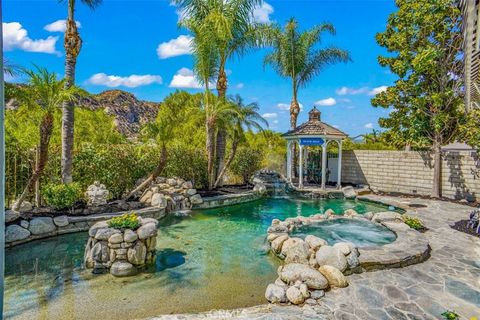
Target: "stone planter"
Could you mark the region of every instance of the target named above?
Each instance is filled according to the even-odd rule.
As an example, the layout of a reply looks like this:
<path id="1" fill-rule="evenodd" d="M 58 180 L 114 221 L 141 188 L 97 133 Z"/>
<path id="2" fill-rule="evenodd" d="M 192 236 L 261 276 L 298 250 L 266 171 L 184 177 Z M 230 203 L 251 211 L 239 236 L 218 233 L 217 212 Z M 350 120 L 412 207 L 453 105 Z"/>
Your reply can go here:
<path id="1" fill-rule="evenodd" d="M 85 249 L 84 260 L 86 268 L 93 269 L 92 273 L 102 273 L 109 272 L 113 275 L 118 277 L 135 275 L 145 266 L 153 264 L 155 260 L 157 228 L 158 220 L 151 218 L 143 218 L 139 217 L 140 227 L 135 230 L 128 229 L 122 230 L 109 227 L 107 221 L 98 222 L 89 229 L 89 238 Z"/>

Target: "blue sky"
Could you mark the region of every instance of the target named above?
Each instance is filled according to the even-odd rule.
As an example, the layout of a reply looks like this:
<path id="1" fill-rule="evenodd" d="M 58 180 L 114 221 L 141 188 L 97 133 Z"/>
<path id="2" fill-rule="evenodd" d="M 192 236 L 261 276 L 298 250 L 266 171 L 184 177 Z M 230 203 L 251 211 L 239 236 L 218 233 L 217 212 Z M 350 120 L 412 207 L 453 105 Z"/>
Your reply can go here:
<path id="1" fill-rule="evenodd" d="M 78 1 L 76 15 L 80 28 L 83 45 L 77 64 L 77 84 L 94 93 L 109 89 L 119 89 L 131 92 L 141 99 L 160 102 L 165 96 L 179 88 L 184 88 L 191 92 L 198 92 L 196 80 L 191 76 L 192 58 L 188 51 L 188 31 L 177 28 L 178 12 L 167 0 L 138 1 L 116 0 L 104 0 L 101 6 L 92 11 Z M 393 0 L 350 1 L 344 0 L 269 0 L 256 10 L 255 16 L 258 21 L 272 21 L 283 24 L 291 17 L 296 17 L 302 29 L 323 22 L 333 23 L 337 32 L 335 36 L 324 35 L 322 45 L 334 45 L 350 51 L 353 62 L 331 66 L 326 69 L 305 88 L 298 93 L 303 108 L 299 118 L 299 124 L 308 118 L 308 112 L 316 103 L 322 112 L 322 120 L 335 126 L 353 136 L 378 128 L 378 118 L 387 114 L 387 110 L 372 108 L 370 101 L 372 94 L 393 83 L 395 76 L 377 64 L 377 56 L 386 52 L 375 43 L 375 34 L 384 30 L 388 15 L 396 9 Z M 3 5 L 4 24 L 4 47 L 6 59 L 25 68 L 35 64 L 64 75 L 64 61 L 62 21 L 66 16 L 66 5 L 55 0 L 44 1 L 4 0 Z M 258 102 L 272 129 L 282 132 L 289 128 L 288 106 L 291 99 L 290 83 L 277 75 L 270 67 L 263 68 L 263 58 L 268 49 L 256 51 L 228 63 L 229 77 L 229 94 L 239 94 L 248 102 Z"/>

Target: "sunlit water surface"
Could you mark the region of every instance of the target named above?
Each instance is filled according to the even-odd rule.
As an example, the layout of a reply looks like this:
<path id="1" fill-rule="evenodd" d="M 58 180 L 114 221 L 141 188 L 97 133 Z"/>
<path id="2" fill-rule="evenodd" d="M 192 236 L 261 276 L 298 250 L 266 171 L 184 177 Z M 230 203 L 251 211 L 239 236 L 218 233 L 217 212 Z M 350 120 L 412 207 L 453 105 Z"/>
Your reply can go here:
<path id="1" fill-rule="evenodd" d="M 160 221 L 156 265 L 138 276 L 126 278 L 115 278 L 109 275 L 94 275 L 82 265 L 84 248 L 88 233 L 77 233 L 29 243 L 6 250 L 5 301 L 5 317 L 20 319 L 120 319 L 143 318 L 160 314 L 194 312 L 243 307 L 264 303 L 264 291 L 267 284 L 275 280 L 280 261 L 267 252 L 265 241 L 266 231 L 273 218 L 283 219 L 299 215 L 310 216 L 330 208 L 339 213 L 351 207 L 360 213 L 386 211 L 386 207 L 368 202 L 337 200 L 322 200 L 314 201 L 272 198 L 240 205 L 194 212 L 184 217 L 172 215 Z M 344 240 L 352 241 L 360 245 L 384 244 L 393 241 L 395 237 L 390 231 L 366 222 L 355 222 L 339 219 L 318 228 L 301 229 L 298 234 L 308 232 L 323 237 L 331 243 Z"/>

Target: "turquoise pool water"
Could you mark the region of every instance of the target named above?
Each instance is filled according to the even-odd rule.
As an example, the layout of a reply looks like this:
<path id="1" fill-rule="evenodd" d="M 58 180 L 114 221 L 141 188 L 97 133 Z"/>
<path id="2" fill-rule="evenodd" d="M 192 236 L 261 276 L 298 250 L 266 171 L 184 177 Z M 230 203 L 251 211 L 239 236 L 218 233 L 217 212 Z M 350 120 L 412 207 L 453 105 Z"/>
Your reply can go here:
<path id="1" fill-rule="evenodd" d="M 189 216 L 170 216 L 161 220 L 157 242 L 157 256 L 156 265 L 140 275 L 129 278 L 115 278 L 109 275 L 93 275 L 82 267 L 83 253 L 87 237 L 86 233 L 71 234 L 25 244 L 6 250 L 5 301 L 5 314 L 6 318 L 25 319 L 114 319 L 143 318 L 160 314 L 192 312 L 243 307 L 264 303 L 264 291 L 267 284 L 275 280 L 279 260 L 268 253 L 265 242 L 266 230 L 274 218 L 282 219 L 299 215 L 309 216 L 330 208 L 339 213 L 351 207 L 361 213 L 385 211 L 386 207 L 368 202 L 336 200 L 267 199 L 260 201 L 224 208 L 192 212 Z M 365 238 L 350 230 L 359 229 L 356 225 L 344 222 L 340 219 L 316 230 L 331 243 L 342 239 L 357 242 L 361 245 Z M 368 223 L 359 226 L 368 234 L 368 244 L 382 244 L 392 241 L 391 234 Z"/>

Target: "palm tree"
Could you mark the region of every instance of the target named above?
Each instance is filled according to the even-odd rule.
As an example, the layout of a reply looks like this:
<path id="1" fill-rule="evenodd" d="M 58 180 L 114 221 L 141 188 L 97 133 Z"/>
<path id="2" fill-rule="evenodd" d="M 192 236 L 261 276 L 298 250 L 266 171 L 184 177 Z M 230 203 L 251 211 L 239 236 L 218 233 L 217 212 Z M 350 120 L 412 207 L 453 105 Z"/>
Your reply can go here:
<path id="1" fill-rule="evenodd" d="M 228 128 L 227 132 L 230 136 L 232 141 L 231 152 L 225 163 L 224 167 L 220 170 L 213 187 L 217 188 L 220 184 L 226 171 L 235 157 L 239 144 L 245 141 L 244 128 L 248 130 L 255 129 L 261 131 L 263 130 L 262 124 L 268 127 L 268 122 L 258 113 L 259 109 L 258 104 L 252 103 L 244 105 L 242 98 L 238 95 L 231 98 L 229 103 L 237 109 L 237 111 L 234 117 L 229 117 L 225 120 L 229 123 L 224 126 Z"/>
<path id="2" fill-rule="evenodd" d="M 333 25 L 325 23 L 317 26 L 310 30 L 299 33 L 297 21 L 292 17 L 285 26 L 283 32 L 280 27 L 275 25 L 271 26 L 268 37 L 273 46 L 274 50 L 264 58 L 264 64 L 272 66 L 280 76 L 291 80 L 292 90 L 292 99 L 290 109 L 290 123 L 291 129 L 295 129 L 297 122 L 297 118 L 300 111 L 298 100 L 298 89 L 304 87 L 327 66 L 340 62 L 346 62 L 350 61 L 350 56 L 347 51 L 334 47 L 330 47 L 322 49 L 317 49 L 316 46 L 320 43 L 322 32 L 327 31 L 332 34 L 336 33 Z"/>
<path id="3" fill-rule="evenodd" d="M 207 26 L 203 32 L 209 32 L 211 41 L 208 43 L 218 56 L 218 63 L 216 84 L 217 94 L 221 99 L 226 100 L 226 93 L 228 85 L 226 70 L 226 62 L 235 55 L 241 56 L 250 49 L 260 46 L 262 43 L 262 31 L 266 26 L 252 22 L 252 13 L 255 7 L 263 2 L 260 0 L 211 0 L 207 1 L 189 0 L 177 0 L 176 3 L 184 12 L 186 17 L 180 24 L 186 27 L 195 34 L 195 27 L 200 25 Z M 216 135 L 215 152 L 216 177 L 222 171 L 224 164 L 226 141 L 226 128 L 219 127 Z"/>
<path id="4" fill-rule="evenodd" d="M 26 86 L 17 86 L 15 95 L 22 106 L 29 108 L 39 108 L 43 111 L 43 115 L 39 125 L 39 138 L 38 151 L 39 157 L 34 170 L 28 181 L 26 186 L 16 203 L 14 210 L 18 210 L 25 199 L 43 173 L 48 161 L 48 149 L 54 126 L 54 112 L 60 108 L 64 102 L 73 102 L 79 93 L 78 89 L 74 86 L 65 87 L 66 79 L 58 80 L 55 73 L 50 73 L 45 69 L 37 67 L 35 71 L 26 70 L 25 72 L 28 77 L 28 81 Z"/>
<path id="5" fill-rule="evenodd" d="M 82 46 L 82 41 L 79 35 L 74 15 L 75 9 L 75 4 L 76 0 L 63 0 L 68 2 L 68 14 L 66 22 L 66 28 L 64 38 L 64 45 L 66 57 L 65 64 L 65 86 L 68 88 L 74 85 L 75 81 L 75 69 L 77 58 Z M 73 154 L 74 138 L 74 106 L 67 102 L 63 104 L 62 121 L 62 145 L 61 168 L 61 174 L 63 183 L 70 183 L 72 180 Z M 84 4 L 93 10 L 99 5 L 101 4 L 102 0 L 79 0 Z"/>

